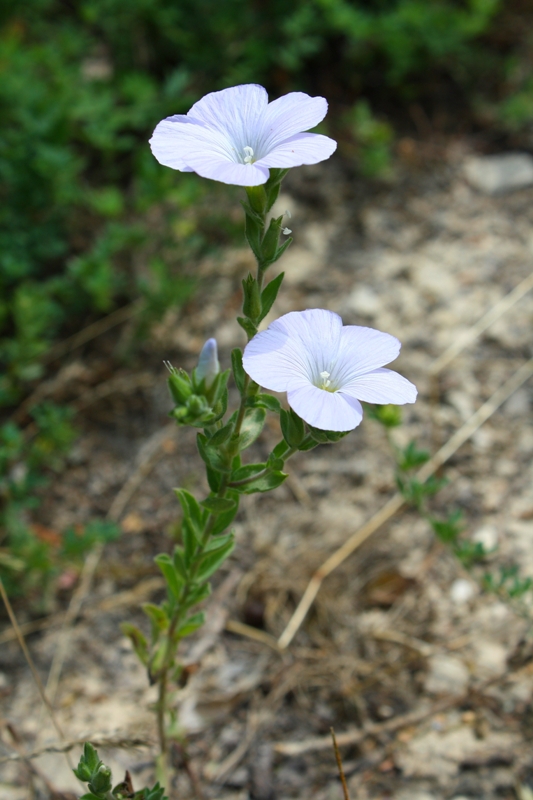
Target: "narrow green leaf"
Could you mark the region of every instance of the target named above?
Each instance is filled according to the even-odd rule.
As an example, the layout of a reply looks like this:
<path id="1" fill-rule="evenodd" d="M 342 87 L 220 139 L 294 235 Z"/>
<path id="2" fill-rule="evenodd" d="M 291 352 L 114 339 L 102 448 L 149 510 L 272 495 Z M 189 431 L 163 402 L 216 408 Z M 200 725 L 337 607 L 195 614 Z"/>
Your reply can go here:
<path id="1" fill-rule="evenodd" d="M 222 472 L 226 473 L 230 471 L 223 455 L 214 448 L 209 446 L 209 441 L 205 435 L 199 433 L 197 436 L 197 445 L 200 455 L 208 467 L 218 472 Z"/>
<path id="2" fill-rule="evenodd" d="M 274 412 L 279 413 L 281 409 L 281 404 L 279 400 L 272 395 L 264 394 L 258 394 L 253 398 L 254 406 L 258 407 L 262 407 L 266 409 Z"/>
<path id="3" fill-rule="evenodd" d="M 288 476 L 287 474 L 280 471 L 272 470 L 262 476 L 252 480 L 244 485 L 236 488 L 241 492 L 245 494 L 249 494 L 259 492 L 265 492 L 276 488 L 283 483 Z"/>
<path id="4" fill-rule="evenodd" d="M 218 430 L 210 437 L 209 442 L 210 445 L 216 447 L 220 446 L 225 443 L 233 431 L 234 421 L 232 420 Z"/>
<path id="5" fill-rule="evenodd" d="M 183 582 L 176 572 L 174 564 L 172 560 L 168 554 L 159 554 L 153 559 L 163 574 L 169 589 L 176 599 L 179 598 Z"/>
<path id="6" fill-rule="evenodd" d="M 219 567 L 231 553 L 234 548 L 234 540 L 232 536 L 230 541 L 218 548 L 204 555 L 201 560 L 196 575 L 197 579 L 203 581 L 207 580 Z"/>
<path id="7" fill-rule="evenodd" d="M 201 602 L 209 597 L 211 593 L 211 587 L 209 583 L 205 583 L 190 591 L 186 601 L 184 603 L 184 608 L 188 609 L 197 604 Z"/>
<path id="8" fill-rule="evenodd" d="M 227 490 L 227 497 L 232 500 L 234 504 L 231 510 L 218 515 L 212 529 L 212 536 L 216 537 L 228 528 L 228 527 L 233 521 L 238 511 L 239 505 L 239 494 L 233 490 Z"/>
<path id="9" fill-rule="evenodd" d="M 226 534 L 211 538 L 208 543 L 204 549 L 204 554 L 210 552 L 211 552 L 233 540 L 234 534 L 231 532 Z"/>
<path id="10" fill-rule="evenodd" d="M 169 622 L 168 616 L 162 608 L 152 603 L 144 603 L 141 607 L 144 612 L 150 619 L 156 627 L 158 629 L 162 631 L 168 628 Z"/>
<path id="11" fill-rule="evenodd" d="M 239 348 L 235 348 L 231 354 L 231 358 L 234 380 L 240 394 L 243 395 L 246 377 L 242 364 L 242 359 L 243 355 L 241 350 Z"/>
<path id="12" fill-rule="evenodd" d="M 261 293 L 261 315 L 259 321 L 261 321 L 269 312 L 276 299 L 284 277 L 284 273 L 282 272 L 275 278 L 268 283 Z"/>
<path id="13" fill-rule="evenodd" d="M 233 500 L 225 498 L 214 497 L 210 496 L 203 500 L 201 504 L 205 508 L 210 512 L 216 515 L 233 510 L 235 503 Z"/>
<path id="14" fill-rule="evenodd" d="M 205 620 L 205 616 L 204 612 L 199 612 L 190 616 L 178 629 L 176 633 L 176 639 L 184 638 L 192 633 L 204 624 Z"/>
<path id="15" fill-rule="evenodd" d="M 238 441 L 238 446 L 240 451 L 244 450 L 252 444 L 259 436 L 263 429 L 266 416 L 266 411 L 261 408 L 255 408 L 246 412 L 241 429 Z"/>
<path id="16" fill-rule="evenodd" d="M 267 465 L 264 461 L 264 463 L 250 464 L 240 467 L 232 472 L 230 482 L 236 482 L 244 480 L 254 476 L 266 469 Z"/>
<path id="17" fill-rule="evenodd" d="M 195 531 L 199 537 L 203 531 L 206 519 L 206 515 L 202 510 L 199 503 L 191 493 L 184 489 L 175 489 L 174 491 L 183 509 L 184 517 L 189 519 L 194 528 Z"/>
<path id="18" fill-rule="evenodd" d="M 221 483 L 221 474 L 207 466 L 206 467 L 206 474 L 210 490 L 216 494 L 220 489 Z"/>
<path id="19" fill-rule="evenodd" d="M 173 558 L 174 567 L 176 571 L 184 583 L 189 577 L 189 572 L 185 564 L 185 560 L 184 553 L 181 547 L 176 546 L 174 549 Z"/>

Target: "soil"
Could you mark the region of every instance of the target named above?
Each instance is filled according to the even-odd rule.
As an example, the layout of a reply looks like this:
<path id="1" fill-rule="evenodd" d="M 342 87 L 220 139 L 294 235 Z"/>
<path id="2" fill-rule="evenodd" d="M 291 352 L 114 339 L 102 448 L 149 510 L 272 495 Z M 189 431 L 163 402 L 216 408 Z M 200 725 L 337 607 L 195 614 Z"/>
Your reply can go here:
<path id="1" fill-rule="evenodd" d="M 533 575 L 533 454 L 532 384 L 526 381 L 451 456 L 441 472 L 448 483 L 431 501 L 432 513 L 442 517 L 459 508 L 466 537 L 490 552 L 468 572 L 416 511 L 401 508 L 325 580 L 305 621 L 286 650 L 276 645 L 315 570 L 395 494 L 394 458 L 384 430 L 367 415 L 360 427 L 340 442 L 293 457 L 288 481 L 272 494 L 245 497 L 235 525 L 237 548 L 216 578 L 206 626 L 183 647 L 189 681 L 174 694 L 182 744 L 175 747 L 176 782 L 170 798 L 200 797 L 230 800 L 338 799 L 343 795 L 329 731 L 337 733 L 351 800 L 420 800 L 516 798 L 530 800 L 533 782 L 533 656 L 530 593 L 517 602 L 483 589 L 482 576 L 516 564 L 520 578 Z M 468 141 L 402 141 L 394 174 L 387 183 L 363 183 L 339 160 L 292 171 L 277 206 L 290 210 L 294 243 L 279 265 L 287 276 L 270 320 L 291 310 L 323 306 L 341 314 L 345 324 L 363 324 L 392 333 L 402 341 L 402 354 L 393 367 L 418 385 L 419 401 L 403 409 L 403 425 L 391 434 L 397 446 L 415 442 L 435 453 L 532 355 L 533 291 L 526 294 L 431 379 L 431 363 L 531 273 L 533 253 L 533 188 L 488 198 L 467 185 L 461 168 L 470 151 Z M 185 309 L 165 315 L 145 343 L 142 369 L 122 366 L 116 376 L 105 369 L 129 322 L 104 334 L 96 347 L 73 351 L 62 363 L 63 385 L 78 398 L 80 435 L 65 472 L 54 481 L 37 521 L 53 531 L 110 513 L 120 520 L 123 536 L 105 548 L 91 582 L 88 566 L 74 587 L 81 606 L 70 629 L 60 625 L 72 591 L 65 588 L 52 615 L 25 628 L 38 672 L 45 683 L 55 654 L 66 649 L 53 706 L 76 763 L 84 740 L 93 741 L 118 782 L 127 768 L 137 788 L 154 779 L 155 727 L 151 706 L 156 696 L 119 625 L 126 620 L 145 626 L 139 604 L 162 599 L 162 585 L 152 557 L 169 548 L 179 510 L 172 489 L 180 485 L 200 494 L 206 487 L 192 431 L 168 426 L 169 402 L 162 359 L 190 369 L 205 338 L 217 336 L 223 366 L 244 337 L 235 321 L 241 279 L 253 265 L 246 249 L 230 249 L 197 265 L 202 287 Z M 0 688 L 3 731 L 0 746 L 0 799 L 57 798 L 80 792 L 55 733 L 10 626 L 0 633 Z M 279 436 L 274 419 L 250 453 L 250 460 L 262 459 Z M 12 757 L 40 751 L 30 764 Z"/>

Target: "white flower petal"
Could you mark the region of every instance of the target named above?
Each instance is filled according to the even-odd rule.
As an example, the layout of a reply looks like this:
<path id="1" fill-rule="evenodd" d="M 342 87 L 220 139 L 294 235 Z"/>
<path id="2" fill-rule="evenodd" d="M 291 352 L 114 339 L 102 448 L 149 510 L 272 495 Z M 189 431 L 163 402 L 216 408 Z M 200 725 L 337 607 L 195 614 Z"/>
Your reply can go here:
<path id="1" fill-rule="evenodd" d="M 411 382 L 396 372 L 388 369 L 377 369 L 355 378 L 348 383 L 342 386 L 341 393 L 366 402 L 382 404 L 392 404 L 399 405 L 415 402 L 417 395 L 417 389 Z"/>
<path id="2" fill-rule="evenodd" d="M 218 181 L 223 183 L 240 186 L 255 186 L 263 184 L 268 180 L 269 170 L 256 164 L 241 164 L 220 160 L 210 156 L 210 154 L 206 154 L 202 159 L 195 157 L 189 161 L 194 172 L 203 177 Z"/>
<path id="3" fill-rule="evenodd" d="M 188 117 L 199 120 L 213 130 L 223 131 L 228 137 L 233 145 L 242 153 L 244 146 L 251 146 L 255 149 L 257 141 L 261 134 L 262 122 L 268 103 L 268 95 L 264 88 L 255 84 L 245 84 L 210 93 L 194 104 L 188 113 Z"/>
<path id="4" fill-rule="evenodd" d="M 296 134 L 313 128 L 325 117 L 328 109 L 328 104 L 324 97 L 313 97 L 301 92 L 292 92 L 269 103 L 263 117 L 263 129 L 261 139 L 261 144 L 265 152 L 269 152 L 280 143 Z"/>
<path id="5" fill-rule="evenodd" d="M 159 122 L 150 140 L 150 146 L 155 157 L 163 165 L 182 170 L 186 167 L 195 167 L 191 163 L 191 159 L 201 159 L 206 156 L 233 163 L 235 159 L 231 146 L 226 136 L 220 132 L 210 129 L 198 122 L 191 121 L 181 115 L 177 115 Z"/>
<path id="6" fill-rule="evenodd" d="M 329 392 L 310 385 L 306 386 L 302 385 L 288 390 L 287 397 L 290 406 L 301 418 L 309 424 L 322 430 L 337 431 L 350 431 L 359 425 L 362 419 L 362 409 L 357 400 L 351 397 L 344 397 L 338 392 Z"/>
<path id="7" fill-rule="evenodd" d="M 336 150 L 337 144 L 333 139 L 323 135 L 308 133 L 301 133 L 279 143 L 264 156 L 258 159 L 257 163 L 268 167 L 289 168 L 305 164 L 315 164 L 327 159 Z"/>
<path id="8" fill-rule="evenodd" d="M 243 368 L 252 379 L 261 386 L 273 391 L 284 392 L 296 376 L 308 382 L 306 352 L 298 339 L 290 339 L 282 327 L 273 323 L 267 330 L 259 333 L 247 344 L 243 356 Z"/>
<path id="9" fill-rule="evenodd" d="M 372 328 L 357 326 L 344 326 L 341 335 L 341 343 L 338 362 L 331 378 L 339 388 L 350 382 L 358 376 L 377 369 L 396 359 L 401 349 L 401 343 L 395 337 Z"/>

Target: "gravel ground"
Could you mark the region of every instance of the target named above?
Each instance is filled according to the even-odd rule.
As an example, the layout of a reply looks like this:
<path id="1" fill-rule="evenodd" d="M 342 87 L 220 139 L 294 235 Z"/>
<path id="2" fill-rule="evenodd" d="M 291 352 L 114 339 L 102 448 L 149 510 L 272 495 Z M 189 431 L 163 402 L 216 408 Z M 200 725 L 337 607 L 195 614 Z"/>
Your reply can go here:
<path id="1" fill-rule="evenodd" d="M 466 536 L 492 552 L 468 573 L 416 512 L 400 509 L 325 580 L 309 614 L 288 648 L 280 652 L 276 645 L 315 570 L 395 494 L 392 450 L 382 429 L 367 416 L 360 428 L 334 446 L 323 446 L 292 459 L 290 479 L 272 495 L 245 497 L 236 523 L 237 549 L 217 579 L 207 625 L 183 653 L 191 677 L 175 698 L 181 724 L 188 735 L 187 755 L 176 750 L 177 782 L 172 797 L 192 798 L 191 770 L 208 798 L 268 800 L 303 797 L 331 800 L 342 795 L 328 732 L 332 725 L 338 734 L 351 800 L 416 800 L 530 798 L 533 781 L 533 654 L 529 594 L 518 604 L 481 590 L 481 575 L 515 563 L 522 578 L 533 574 L 532 384 L 526 380 L 450 457 L 442 471 L 449 482 L 431 502 L 436 515 L 462 510 Z M 295 243 L 279 264 L 287 276 L 272 317 L 307 307 L 325 307 L 342 314 L 345 323 L 373 326 L 400 337 L 404 348 L 395 368 L 418 385 L 420 400 L 404 409 L 404 424 L 393 432 L 397 445 L 415 441 L 434 453 L 532 357 L 533 291 L 526 293 L 431 379 L 433 362 L 531 273 L 533 257 L 533 188 L 487 197 L 469 186 L 464 177 L 467 142 L 420 143 L 403 141 L 395 176 L 389 184 L 364 185 L 336 161 L 292 172 L 278 206 L 291 211 Z M 125 535 L 106 549 L 67 643 L 54 705 L 68 742 L 91 737 L 119 779 L 127 767 L 138 786 L 152 777 L 155 731 L 150 705 L 155 695 L 119 627 L 120 621 L 140 619 L 138 604 L 161 596 L 161 584 L 151 560 L 167 543 L 178 510 L 171 489 L 178 484 L 199 492 L 205 487 L 192 431 L 170 429 L 162 358 L 190 368 L 205 337 L 217 335 L 223 364 L 242 337 L 234 318 L 239 304 L 239 279 L 252 264 L 246 250 L 233 250 L 197 265 L 205 289 L 180 313 L 168 314 L 153 330 L 142 372 L 122 369 L 104 398 L 97 400 L 94 387 L 104 380 L 106 356 L 125 331 L 106 333 L 99 352 L 73 353 L 63 372 L 66 395 L 80 397 L 82 433 L 64 473 L 50 490 L 39 522 L 57 529 L 115 509 Z M 58 743 L 10 629 L 0 634 L 1 758 L 13 752 L 9 721 L 20 751 L 31 752 Z M 0 762 L 0 799 L 60 797 L 51 790 L 78 791 L 63 755 L 48 752 L 34 760 L 35 776 L 18 761 Z M 27 639 L 43 680 L 64 639 L 62 627 L 53 624 Z M 274 423 L 267 426 L 252 455 L 260 458 L 279 436 Z"/>

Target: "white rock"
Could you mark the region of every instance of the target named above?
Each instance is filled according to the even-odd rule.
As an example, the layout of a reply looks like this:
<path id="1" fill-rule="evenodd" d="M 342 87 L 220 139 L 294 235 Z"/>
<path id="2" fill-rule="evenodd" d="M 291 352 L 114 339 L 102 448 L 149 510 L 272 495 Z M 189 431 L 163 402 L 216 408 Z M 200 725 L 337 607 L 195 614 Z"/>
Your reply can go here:
<path id="1" fill-rule="evenodd" d="M 373 317 L 381 310 L 381 302 L 378 295 L 370 287 L 364 286 L 360 286 L 351 292 L 346 302 L 346 309 L 352 311 L 363 316 L 368 316 Z"/>
<path id="2" fill-rule="evenodd" d="M 504 674 L 507 669 L 507 660 L 508 650 L 502 645 L 496 642 L 485 639 L 476 639 L 473 643 L 473 652 L 477 667 L 479 672 L 483 673 L 482 677 L 486 678 L 493 677 Z"/>
<path id="3" fill-rule="evenodd" d="M 476 594 L 476 590 L 471 581 L 460 578 L 453 582 L 450 588 L 450 597 L 453 602 L 457 604 L 463 604 L 467 602 Z"/>
<path id="4" fill-rule="evenodd" d="M 463 662 L 456 657 L 444 655 L 437 655 L 429 658 L 429 671 L 426 679 L 425 688 L 427 692 L 435 694 L 447 694 L 461 696 L 466 690 L 469 678 L 469 671 Z"/>
<path id="5" fill-rule="evenodd" d="M 527 153 L 506 153 L 498 155 L 471 157 L 464 162 L 464 174 L 471 185 L 478 190 L 491 195 L 512 191 L 533 185 L 533 158 Z"/>
<path id="6" fill-rule="evenodd" d="M 476 543 L 482 544 L 485 551 L 489 552 L 495 549 L 498 544 L 498 531 L 495 525 L 488 524 L 483 526 L 475 531 L 472 536 L 472 540 Z"/>

